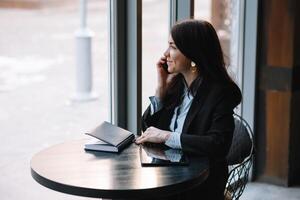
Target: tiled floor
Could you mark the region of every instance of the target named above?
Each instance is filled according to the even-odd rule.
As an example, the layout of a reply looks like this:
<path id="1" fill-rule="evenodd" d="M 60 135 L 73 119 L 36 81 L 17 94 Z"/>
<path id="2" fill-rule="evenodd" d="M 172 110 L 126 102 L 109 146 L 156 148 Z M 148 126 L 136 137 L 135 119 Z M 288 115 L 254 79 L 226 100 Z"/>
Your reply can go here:
<path id="1" fill-rule="evenodd" d="M 0 163 L 0 186 L 1 200 L 27 200 L 42 199 L 46 200 L 73 199 L 88 199 L 88 198 L 73 196 L 53 191 L 40 185 L 33 180 L 30 174 L 30 159 L 33 154 L 46 147 L 65 140 L 83 137 L 84 132 L 91 129 L 100 122 L 108 118 L 108 94 L 106 88 L 108 88 L 107 69 L 107 22 L 105 1 L 89 0 L 88 26 L 96 33 L 93 39 L 93 87 L 100 97 L 96 100 L 83 103 L 75 103 L 69 100 L 75 89 L 75 42 L 74 33 L 79 24 L 76 4 L 58 8 L 35 10 L 0 9 L 0 111 L 1 141 L 0 150 L 1 154 Z M 300 188 L 287 188 L 258 183 L 249 183 L 241 199 L 248 200 L 300 199 Z M 157 9 L 158 0 L 153 0 L 147 5 L 149 10 Z M 157 20 L 157 18 L 146 15 L 145 19 Z M 145 60 L 150 63 L 156 62 L 152 60 Z M 160 24 L 156 22 L 152 24 Z"/>

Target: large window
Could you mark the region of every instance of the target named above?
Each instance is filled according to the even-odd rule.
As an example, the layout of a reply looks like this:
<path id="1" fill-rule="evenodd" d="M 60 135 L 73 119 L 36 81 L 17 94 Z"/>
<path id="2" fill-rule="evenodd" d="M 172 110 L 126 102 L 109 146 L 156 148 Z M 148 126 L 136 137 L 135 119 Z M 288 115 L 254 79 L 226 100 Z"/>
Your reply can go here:
<path id="1" fill-rule="evenodd" d="M 95 101 L 73 102 L 72 96 L 76 90 L 76 42 L 75 33 L 79 28 L 80 24 L 79 9 L 79 1 L 39 1 L 33 0 L 27 1 L 17 0 L 0 2 L 0 111 L 1 143 L 0 150 L 1 154 L 0 165 L 0 187 L 1 199 L 19 200 L 40 199 L 88 199 L 59 193 L 45 188 L 35 182 L 30 175 L 30 166 L 29 162 L 33 154 L 51 145 L 71 139 L 84 137 L 84 133 L 95 127 L 100 122 L 108 119 L 108 96 L 107 15 L 107 0 L 87 0 L 87 27 L 95 33 L 92 39 L 92 89 L 99 96 Z"/>
<path id="2" fill-rule="evenodd" d="M 157 85 L 157 80 L 156 63 L 161 57 L 168 46 L 169 26 L 169 5 L 168 1 L 154 0 L 143 0 L 142 8 L 143 12 L 142 21 L 142 68 L 142 112 L 146 109 L 149 104 L 149 100 L 148 97 L 154 95 L 155 89 Z"/>

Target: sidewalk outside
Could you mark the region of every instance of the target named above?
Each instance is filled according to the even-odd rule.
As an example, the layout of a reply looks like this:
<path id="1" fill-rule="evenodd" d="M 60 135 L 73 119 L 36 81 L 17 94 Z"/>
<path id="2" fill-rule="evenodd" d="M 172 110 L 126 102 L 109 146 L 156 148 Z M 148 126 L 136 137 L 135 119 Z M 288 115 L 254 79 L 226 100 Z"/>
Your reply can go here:
<path id="1" fill-rule="evenodd" d="M 0 165 L 0 191 L 2 200 L 35 199 L 91 199 L 60 193 L 46 188 L 34 181 L 30 174 L 30 159 L 37 152 L 49 146 L 69 140 L 85 137 L 82 133 L 95 127 L 98 123 L 108 119 L 108 92 L 107 49 L 107 18 L 106 1 L 89 0 L 88 25 L 95 33 L 93 40 L 93 75 L 94 91 L 99 94 L 98 100 L 82 103 L 72 103 L 70 98 L 75 90 L 75 76 L 76 72 L 75 53 L 75 41 L 74 32 L 79 28 L 78 3 L 56 7 L 30 10 L 12 9 L 0 9 L 0 122 L 2 143 L 0 149 L 1 154 Z M 300 199 L 300 189 L 279 187 L 260 183 L 251 183 L 246 186 L 245 192 L 241 199 L 246 200 L 255 199 L 260 200 L 287 199 L 291 200 Z M 150 10 L 154 4 L 158 2 L 153 0 L 149 5 Z"/>
<path id="2" fill-rule="evenodd" d="M 88 25 L 96 33 L 93 39 L 93 77 L 94 89 L 99 96 L 98 100 L 82 103 L 73 103 L 69 100 L 75 90 L 75 76 L 76 72 L 75 53 L 75 41 L 74 32 L 79 28 L 79 20 L 77 4 L 60 7 L 28 10 L 24 9 L 0 9 L 0 16 L 0 109 L 1 143 L 0 150 L 1 154 L 0 165 L 0 187 L 1 199 L 5 200 L 30 199 L 88 199 L 83 197 L 78 197 L 57 192 L 44 187 L 32 179 L 30 172 L 30 159 L 37 152 L 49 146 L 68 140 L 85 137 L 83 133 L 93 128 L 104 120 L 108 120 L 108 97 L 106 89 L 108 85 L 107 80 L 108 74 L 107 69 L 106 42 L 107 32 L 101 29 L 107 26 L 106 5 L 94 0 L 89 3 Z"/>

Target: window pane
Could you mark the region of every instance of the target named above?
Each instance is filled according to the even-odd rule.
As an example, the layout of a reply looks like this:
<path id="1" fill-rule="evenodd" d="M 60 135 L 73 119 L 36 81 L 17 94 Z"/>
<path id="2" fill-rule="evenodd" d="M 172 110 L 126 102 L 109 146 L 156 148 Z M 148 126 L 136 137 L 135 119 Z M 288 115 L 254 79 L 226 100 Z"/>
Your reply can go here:
<path id="1" fill-rule="evenodd" d="M 0 109 L 1 141 L 0 178 L 1 199 L 15 200 L 20 199 L 35 199 L 39 196 L 45 199 L 80 199 L 80 197 L 69 196 L 46 189 L 32 179 L 29 169 L 29 161 L 34 154 L 48 146 L 71 139 L 84 137 L 84 133 L 95 127 L 101 120 L 108 120 L 108 107 L 107 32 L 107 0 L 89 0 L 87 10 L 87 25 L 94 33 L 92 40 L 92 77 L 93 89 L 99 98 L 93 101 L 80 102 L 73 102 L 71 98 L 76 88 L 76 43 L 75 32 L 80 28 L 79 11 L 79 1 L 68 0 L 64 1 L 21 0 L 13 1 L 0 1 Z"/>
<path id="2" fill-rule="evenodd" d="M 163 1 L 159 0 L 143 0 L 142 11 L 143 9 L 142 24 L 142 66 L 143 64 L 142 73 L 142 112 L 146 109 L 149 104 L 149 100 L 148 97 L 154 95 L 155 90 L 157 83 L 156 63 L 160 58 L 163 54 L 167 47 L 168 38 L 168 34 L 169 28 L 168 29 L 169 18 L 169 14 L 168 1 L 166 0 Z"/>

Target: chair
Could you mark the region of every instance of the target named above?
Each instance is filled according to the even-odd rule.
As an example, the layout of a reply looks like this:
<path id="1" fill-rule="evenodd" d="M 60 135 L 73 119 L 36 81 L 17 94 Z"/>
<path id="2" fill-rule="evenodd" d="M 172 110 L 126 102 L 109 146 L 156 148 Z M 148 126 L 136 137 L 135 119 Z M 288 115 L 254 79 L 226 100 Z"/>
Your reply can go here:
<path id="1" fill-rule="evenodd" d="M 226 200 L 238 200 L 242 194 L 248 181 L 249 176 L 249 172 L 253 163 L 254 150 L 254 146 L 253 133 L 249 125 L 240 115 L 234 114 L 235 128 L 233 135 L 233 140 L 229 152 L 227 156 L 227 162 L 229 166 L 229 176 L 227 181 L 226 188 L 224 194 Z"/>

